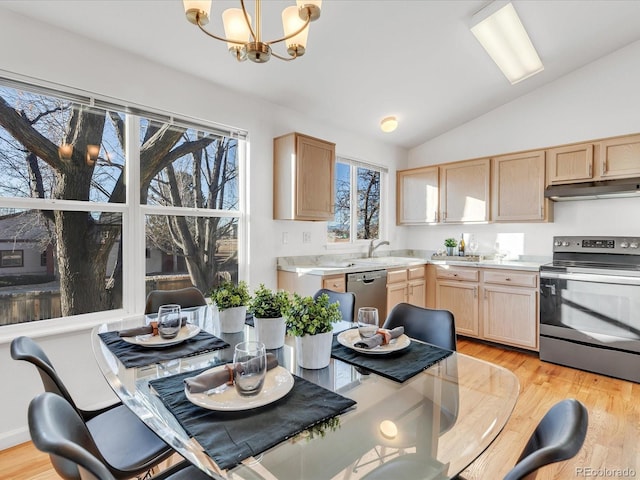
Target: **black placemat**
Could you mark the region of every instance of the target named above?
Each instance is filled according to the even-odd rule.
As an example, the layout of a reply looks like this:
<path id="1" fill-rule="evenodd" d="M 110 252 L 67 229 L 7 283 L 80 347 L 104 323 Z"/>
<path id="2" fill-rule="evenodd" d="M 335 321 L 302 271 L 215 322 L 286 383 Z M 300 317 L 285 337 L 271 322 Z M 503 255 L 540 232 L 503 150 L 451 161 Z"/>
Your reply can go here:
<path id="1" fill-rule="evenodd" d="M 177 419 L 189 435 L 195 438 L 209 456 L 223 469 L 231 468 L 250 456 L 255 456 L 313 426 L 336 416 L 353 406 L 356 402 L 294 375 L 294 386 L 286 396 L 270 404 L 255 409 L 233 412 L 208 410 L 192 404 L 185 396 L 183 382 L 185 378 L 196 375 L 210 367 L 195 371 L 153 380 L 149 382 L 166 406 Z"/>
<path id="2" fill-rule="evenodd" d="M 189 356 L 205 353 L 228 347 L 230 345 L 223 340 L 207 332 L 203 331 L 199 332 L 196 336 L 173 346 L 159 348 L 145 347 L 129 343 L 123 340 L 119 337 L 118 332 L 112 332 L 98 333 L 101 339 L 109 349 L 123 364 L 127 368 L 134 367 L 138 367 Z"/>
<path id="3" fill-rule="evenodd" d="M 403 382 L 452 354 L 454 352 L 432 345 L 413 341 L 406 349 L 385 355 L 374 355 L 362 354 L 339 343 L 335 334 L 333 338 L 331 357 L 365 369 L 382 376 L 398 382 Z"/>

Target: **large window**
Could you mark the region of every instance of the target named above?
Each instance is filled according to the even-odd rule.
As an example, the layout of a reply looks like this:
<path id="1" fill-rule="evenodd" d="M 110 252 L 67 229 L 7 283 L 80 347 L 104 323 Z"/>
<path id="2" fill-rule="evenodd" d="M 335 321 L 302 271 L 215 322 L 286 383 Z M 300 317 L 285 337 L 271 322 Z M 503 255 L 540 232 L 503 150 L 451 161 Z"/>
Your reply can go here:
<path id="1" fill-rule="evenodd" d="M 336 164 L 335 195 L 335 218 L 328 223 L 328 243 L 355 243 L 359 241 L 367 241 L 380 238 L 382 230 L 383 195 L 381 193 L 385 179 L 385 170 L 380 167 L 372 166 L 356 161 L 342 158 L 338 158 Z"/>
<path id="2" fill-rule="evenodd" d="M 238 279 L 242 219 L 240 177 L 244 143 L 241 134 L 222 130 L 218 126 L 194 124 L 123 106 L 119 108 L 94 99 L 6 82 L 0 84 L 0 209 L 0 229 L 4 250 L 0 275 L 0 325 L 122 309 L 132 312 L 142 308 L 148 290 L 195 285 L 206 294 L 222 278 Z"/>

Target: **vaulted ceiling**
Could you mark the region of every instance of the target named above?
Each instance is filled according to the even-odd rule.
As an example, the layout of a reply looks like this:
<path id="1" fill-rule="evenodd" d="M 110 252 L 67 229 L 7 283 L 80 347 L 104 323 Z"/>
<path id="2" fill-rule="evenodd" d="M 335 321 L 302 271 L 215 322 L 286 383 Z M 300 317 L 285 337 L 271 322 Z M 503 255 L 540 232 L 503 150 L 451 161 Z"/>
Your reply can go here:
<path id="1" fill-rule="evenodd" d="M 471 16 L 489 2 L 478 0 L 324 0 L 321 18 L 311 26 L 306 56 L 292 62 L 284 62 L 274 59 L 265 64 L 238 63 L 227 53 L 225 44 L 206 37 L 185 19 L 180 0 L 47 0 L 5 0 L 0 3 L 0 13 L 6 9 L 130 52 L 221 85 L 304 113 L 327 123 L 407 148 L 411 148 L 571 72 L 640 38 L 640 0 L 513 0 L 514 5 L 545 66 L 544 72 L 514 85 L 510 84 L 469 31 Z M 267 0 L 263 3 L 263 34 L 266 40 L 281 36 L 280 11 L 295 1 Z M 225 0 L 213 1 L 211 28 L 221 33 L 220 11 L 240 2 Z M 380 118 L 396 114 L 400 123 L 396 132 L 385 134 L 379 130 Z M 248 9 L 253 10 L 253 1 L 247 0 Z M 284 54 L 281 44 L 274 49 Z"/>

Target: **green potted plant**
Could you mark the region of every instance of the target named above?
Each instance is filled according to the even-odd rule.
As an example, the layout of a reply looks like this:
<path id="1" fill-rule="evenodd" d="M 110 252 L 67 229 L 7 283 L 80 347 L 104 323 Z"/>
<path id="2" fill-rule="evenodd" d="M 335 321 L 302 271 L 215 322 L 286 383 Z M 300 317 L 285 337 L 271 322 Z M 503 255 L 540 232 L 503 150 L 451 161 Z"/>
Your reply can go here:
<path id="1" fill-rule="evenodd" d="M 449 238 L 445 239 L 444 244 L 446 248 L 447 254 L 448 256 L 452 256 L 454 253 L 454 248 L 457 246 L 457 242 L 455 238 Z"/>
<path id="2" fill-rule="evenodd" d="M 211 292 L 211 300 L 216 304 L 222 333 L 237 333 L 243 330 L 246 318 L 247 306 L 250 300 L 250 296 L 247 283 L 241 280 L 237 285 L 230 282 L 226 282 L 222 283 Z"/>
<path id="3" fill-rule="evenodd" d="M 283 316 L 285 311 L 289 305 L 289 298 L 287 292 L 283 291 L 275 292 L 265 287 L 265 284 L 260 284 L 258 289 L 255 290 L 248 306 L 248 310 L 254 317 L 254 324 L 256 339 L 264 344 L 267 349 L 274 349 L 281 348 L 284 344 L 286 329 L 286 323 Z"/>
<path id="4" fill-rule="evenodd" d="M 300 367 L 308 369 L 319 369 L 327 367 L 330 361 L 333 323 L 340 321 L 342 317 L 338 303 L 330 303 L 328 295 L 322 294 L 315 300 L 310 296 L 303 297 L 294 292 L 293 298 L 285 312 L 285 317 L 288 332 L 295 337 L 297 362 Z"/>

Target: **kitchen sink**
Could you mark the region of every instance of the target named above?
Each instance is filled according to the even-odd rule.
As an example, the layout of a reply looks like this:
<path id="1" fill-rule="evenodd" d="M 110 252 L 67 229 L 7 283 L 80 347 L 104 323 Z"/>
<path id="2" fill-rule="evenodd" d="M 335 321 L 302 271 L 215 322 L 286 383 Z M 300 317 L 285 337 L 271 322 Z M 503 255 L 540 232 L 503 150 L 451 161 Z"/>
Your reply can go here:
<path id="1" fill-rule="evenodd" d="M 403 265 L 416 264 L 427 263 L 423 260 L 418 258 L 410 257 L 386 256 L 381 257 L 377 257 L 354 259 L 353 262 L 357 265 L 381 265 L 385 266 L 398 265 Z"/>

